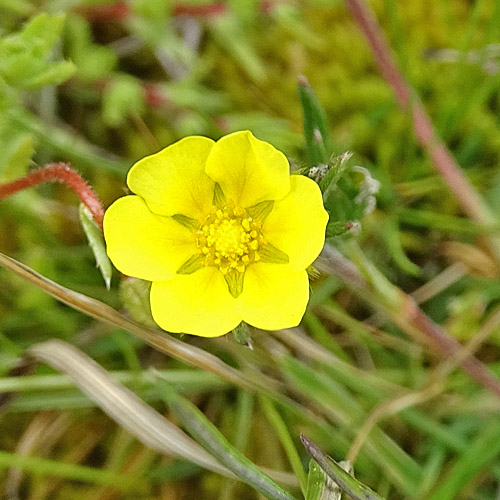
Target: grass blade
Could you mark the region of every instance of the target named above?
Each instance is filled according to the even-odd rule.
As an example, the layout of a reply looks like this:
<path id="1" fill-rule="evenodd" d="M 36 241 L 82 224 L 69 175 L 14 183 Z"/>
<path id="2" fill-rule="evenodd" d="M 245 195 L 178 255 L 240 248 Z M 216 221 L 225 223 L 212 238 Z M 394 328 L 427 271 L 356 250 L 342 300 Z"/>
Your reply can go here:
<path id="1" fill-rule="evenodd" d="M 289 493 L 284 490 L 232 445 L 203 414 L 200 410 L 184 398 L 180 396 L 167 384 L 162 385 L 164 399 L 174 414 L 197 440 L 208 451 L 230 470 L 242 481 L 250 485 L 270 500 L 296 500 Z"/>
<path id="2" fill-rule="evenodd" d="M 302 492 L 305 497 L 307 486 L 307 478 L 302 465 L 299 455 L 288 430 L 285 423 L 269 398 L 262 396 L 260 400 L 261 405 L 267 418 L 272 425 L 278 436 L 281 442 L 295 474 L 299 481 Z"/>
<path id="3" fill-rule="evenodd" d="M 36 457 L 18 455 L 0 451 L 0 469 L 13 467 L 41 475 L 45 475 L 90 483 L 103 485 L 121 490 L 130 491 L 138 491 L 143 487 L 142 478 L 137 476 L 128 476 L 110 471 L 95 469 L 95 468 L 72 464 Z"/>
<path id="4" fill-rule="evenodd" d="M 314 459 L 311 459 L 309 465 L 309 473 L 307 481 L 307 491 L 305 496 L 306 500 L 341 500 L 342 491 L 337 484 L 328 476 Z M 339 465 L 347 471 L 351 471 L 352 469 L 350 462 L 341 462 Z"/>
<path id="5" fill-rule="evenodd" d="M 345 492 L 354 500 L 384 500 L 369 488 L 361 483 L 347 472 L 336 462 L 327 455 L 313 442 L 303 435 L 301 435 L 301 439 L 308 452 L 314 459 L 325 473 Z"/>
<path id="6" fill-rule="evenodd" d="M 114 381 L 108 373 L 84 353 L 67 343 L 57 340 L 54 340 L 32 346 L 28 352 L 32 356 L 67 374 L 79 388 L 100 406 L 102 410 L 147 446 L 162 453 L 181 457 L 203 467 L 224 475 L 232 476 L 227 469 L 223 467 L 209 454 L 181 430 L 144 402 L 128 389 Z"/>
<path id="7" fill-rule="evenodd" d="M 311 167 L 323 164 L 327 164 L 329 158 L 332 153 L 332 148 L 324 110 L 306 77 L 300 76 L 297 88 L 302 108 L 303 115 L 304 133 L 306 141 L 306 150 L 309 162 Z"/>

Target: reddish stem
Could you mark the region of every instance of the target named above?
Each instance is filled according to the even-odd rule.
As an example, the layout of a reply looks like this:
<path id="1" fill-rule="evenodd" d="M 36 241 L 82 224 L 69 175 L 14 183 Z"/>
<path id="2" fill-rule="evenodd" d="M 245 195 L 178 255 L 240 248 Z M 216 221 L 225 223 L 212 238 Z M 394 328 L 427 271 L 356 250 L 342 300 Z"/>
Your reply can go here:
<path id="1" fill-rule="evenodd" d="M 131 7 L 124 1 L 120 1 L 106 5 L 96 5 L 89 7 L 85 7 L 78 9 L 89 21 L 99 21 L 122 20 L 128 18 L 132 12 Z"/>
<path id="2" fill-rule="evenodd" d="M 411 296 L 407 295 L 401 290 L 397 288 L 401 302 L 397 312 L 389 305 L 374 300 L 365 293 L 372 290 L 368 284 L 351 261 L 347 259 L 337 250 L 329 244 L 325 244 L 322 255 L 326 260 L 322 262 L 328 272 L 337 277 L 347 285 L 359 292 L 361 296 L 375 307 L 386 313 L 400 329 L 418 340 L 426 340 L 428 344 L 432 345 L 443 355 L 447 357 L 458 356 L 462 348 L 461 344 L 447 333 L 442 327 L 436 324 L 420 309 Z M 500 397 L 500 380 L 482 363 L 472 354 L 461 360 L 461 367 L 476 382 Z"/>
<path id="3" fill-rule="evenodd" d="M 465 212 L 472 218 L 480 222 L 487 223 L 491 221 L 491 216 L 479 197 L 464 175 L 451 154 L 444 144 L 438 137 L 430 119 L 420 101 L 406 81 L 397 66 L 390 47 L 382 30 L 369 6 L 362 0 L 346 0 L 347 5 L 351 11 L 368 41 L 381 72 L 394 91 L 399 105 L 404 110 L 408 109 L 412 114 L 414 128 L 419 142 L 431 158 L 435 167 L 455 195 Z"/>
<path id="4" fill-rule="evenodd" d="M 172 12 L 174 16 L 179 15 L 186 15 L 196 17 L 202 17 L 207 18 L 217 16 L 226 12 L 227 12 L 228 8 L 227 4 L 224 2 L 214 2 L 209 4 L 192 5 L 180 3 L 174 6 Z"/>
<path id="5" fill-rule="evenodd" d="M 150 107 L 156 109 L 162 108 L 166 104 L 167 100 L 166 100 L 165 96 L 159 87 L 153 84 L 149 83 L 143 83 L 143 87 L 145 99 L 146 104 Z"/>
<path id="6" fill-rule="evenodd" d="M 69 187 L 77 194 L 81 201 L 88 209 L 101 230 L 104 213 L 104 208 L 96 193 L 80 175 L 77 171 L 72 168 L 67 163 L 59 162 L 50 164 L 32 172 L 21 178 L 8 183 L 0 184 L 0 200 L 27 188 L 29 188 L 44 182 L 59 182 L 63 183 Z"/>

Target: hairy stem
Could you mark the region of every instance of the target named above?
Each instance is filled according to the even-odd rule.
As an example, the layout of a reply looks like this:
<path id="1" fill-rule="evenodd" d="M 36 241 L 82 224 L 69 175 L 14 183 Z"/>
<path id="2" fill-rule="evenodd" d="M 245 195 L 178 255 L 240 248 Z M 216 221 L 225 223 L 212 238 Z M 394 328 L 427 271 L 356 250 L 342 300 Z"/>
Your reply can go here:
<path id="1" fill-rule="evenodd" d="M 96 193 L 80 175 L 80 174 L 67 163 L 60 162 L 49 164 L 32 172 L 23 177 L 7 183 L 0 184 L 0 200 L 27 188 L 29 188 L 44 182 L 59 182 L 63 183 L 73 190 L 78 196 L 83 204 L 88 208 L 99 227 L 102 231 L 102 225 L 104 213 L 104 208 Z"/>

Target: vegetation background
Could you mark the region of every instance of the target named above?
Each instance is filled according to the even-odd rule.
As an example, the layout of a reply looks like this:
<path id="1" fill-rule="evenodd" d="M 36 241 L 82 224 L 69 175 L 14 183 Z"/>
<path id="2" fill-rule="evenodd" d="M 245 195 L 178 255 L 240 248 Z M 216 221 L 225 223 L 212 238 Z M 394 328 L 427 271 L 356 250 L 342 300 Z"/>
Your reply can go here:
<path id="1" fill-rule="evenodd" d="M 356 477 L 387 499 L 497 499 L 500 493 L 500 308 L 499 262 L 489 244 L 499 234 L 500 188 L 500 2 L 493 0 L 375 0 L 370 3 L 392 47 L 398 65 L 431 116 L 434 127 L 494 216 L 486 224 L 470 219 L 417 140 L 411 113 L 400 108 L 391 88 L 380 73 L 357 21 L 341 0 L 232 0 L 225 2 L 134 0 L 127 2 L 67 0 L 0 0 L 0 182 L 7 182 L 51 161 L 70 161 L 98 192 L 106 207 L 125 192 L 125 174 L 134 161 L 190 134 L 214 137 L 245 128 L 284 151 L 298 167 L 307 165 L 301 105 L 297 92 L 298 75 L 306 75 L 325 110 L 332 141 L 332 155 L 354 152 L 353 164 L 363 165 L 380 184 L 376 209 L 362 218 L 360 234 L 329 239 L 356 266 L 350 269 L 338 255 L 318 265 L 323 275 L 312 284 L 312 299 L 300 330 L 273 334 L 253 332 L 253 351 L 237 343 L 232 336 L 211 340 L 186 336 L 181 342 L 220 358 L 223 368 L 214 357 L 169 355 L 177 344 L 158 346 L 157 338 L 94 319 L 51 298 L 43 288 L 9 270 L 0 268 L 0 392 L 16 394 L 0 408 L 0 498 L 33 500 L 190 499 L 255 499 L 261 494 L 238 481 L 207 471 L 183 457 L 172 457 L 148 447 L 101 411 L 110 405 L 98 400 L 95 386 L 82 393 L 63 371 L 77 378 L 70 367 L 55 369 L 41 362 L 30 376 L 8 377 L 26 351 L 55 338 L 77 347 L 178 426 L 186 425 L 163 382 L 169 382 L 196 405 L 230 442 L 259 466 L 295 472 L 280 481 L 298 499 L 309 457 L 298 437 L 304 432 L 336 460 L 352 459 Z M 0 201 L 0 250 L 63 286 L 122 310 L 117 274 L 107 291 L 79 221 L 76 196 L 62 184 L 46 184 Z M 489 378 L 474 370 L 472 354 L 494 374 Z M 429 344 L 424 337 L 437 328 L 447 341 Z M 432 322 L 430 327 L 411 307 L 410 294 Z M 119 407 L 140 428 L 134 413 Z"/>

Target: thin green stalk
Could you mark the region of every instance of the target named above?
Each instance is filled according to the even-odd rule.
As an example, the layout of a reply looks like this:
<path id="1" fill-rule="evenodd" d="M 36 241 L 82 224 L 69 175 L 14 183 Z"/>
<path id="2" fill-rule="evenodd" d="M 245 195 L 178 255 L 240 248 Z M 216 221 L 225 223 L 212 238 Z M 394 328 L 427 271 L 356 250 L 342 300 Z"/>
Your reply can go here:
<path id="1" fill-rule="evenodd" d="M 170 386 L 163 384 L 162 389 L 163 398 L 175 416 L 180 420 L 190 433 L 209 453 L 238 477 L 242 481 L 248 484 L 270 500 L 296 500 L 293 496 L 282 488 L 232 445 L 228 441 L 197 407 L 176 393 L 174 389 Z"/>
<path id="2" fill-rule="evenodd" d="M 456 461 L 443 483 L 433 493 L 429 500 L 453 500 L 467 485 L 472 480 L 480 473 L 483 468 L 497 459 L 500 452 L 500 420 L 494 419 L 487 426 L 483 428 L 479 436 L 469 445 L 467 449 Z"/>
<path id="3" fill-rule="evenodd" d="M 28 375 L 20 377 L 12 377 L 0 378 L 0 393 L 7 392 L 20 392 L 37 391 L 35 392 L 69 389 L 74 387 L 74 384 L 69 376 L 65 375 Z M 180 389 L 185 390 L 187 389 L 200 390 L 226 387 L 228 384 L 217 376 L 200 370 L 162 370 L 157 373 L 168 382 L 174 384 Z M 123 371 L 110 372 L 111 377 L 118 382 L 124 384 L 129 384 L 133 382 L 138 378 L 141 383 L 147 383 L 152 381 L 152 374 L 146 371 L 136 374 L 135 372 Z"/>
<path id="4" fill-rule="evenodd" d="M 144 478 L 139 476 L 130 476 L 79 465 L 69 464 L 37 457 L 23 456 L 0 451 L 0 469 L 14 467 L 29 472 L 45 476 L 50 476 L 86 482 L 87 483 L 104 485 L 110 487 L 123 491 L 130 491 L 137 492 L 144 488 Z"/>
<path id="5" fill-rule="evenodd" d="M 307 484 L 307 477 L 302 465 L 300 457 L 295 446 L 285 423 L 271 401 L 263 395 L 259 398 L 263 411 L 276 432 L 283 446 L 294 472 L 299 481 L 302 493 L 306 498 Z"/>
<path id="6" fill-rule="evenodd" d="M 235 425 L 232 443 L 235 447 L 237 449 L 244 452 L 247 446 L 250 435 L 254 402 L 254 398 L 253 394 L 247 391 L 239 390 L 238 395 L 235 416 L 234 415 Z M 230 500 L 234 498 L 234 491 L 235 487 L 238 483 L 234 479 L 225 478 L 220 494 L 220 500 Z"/>

